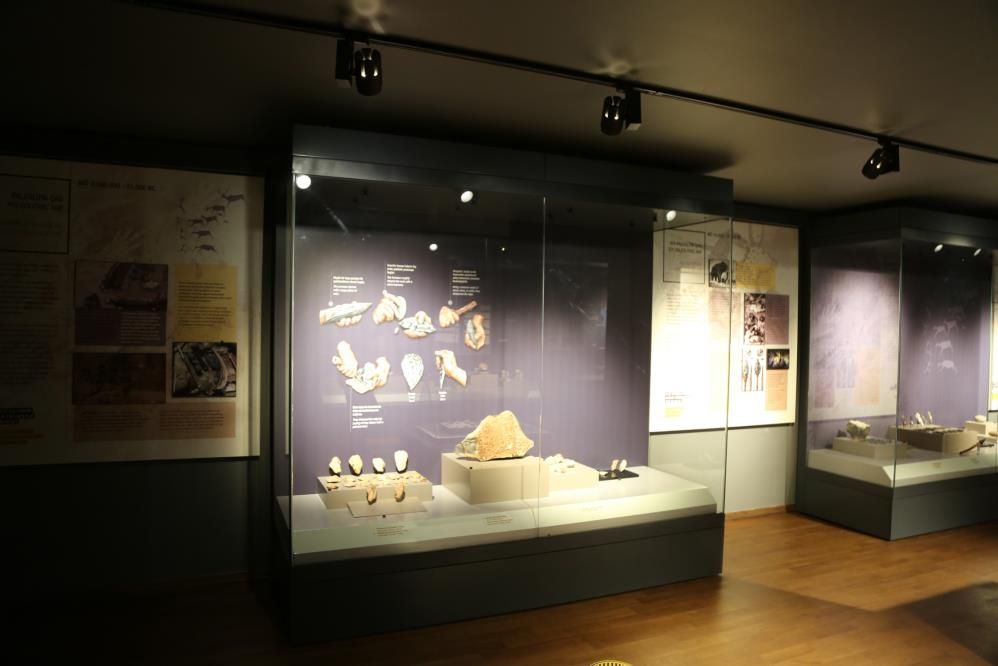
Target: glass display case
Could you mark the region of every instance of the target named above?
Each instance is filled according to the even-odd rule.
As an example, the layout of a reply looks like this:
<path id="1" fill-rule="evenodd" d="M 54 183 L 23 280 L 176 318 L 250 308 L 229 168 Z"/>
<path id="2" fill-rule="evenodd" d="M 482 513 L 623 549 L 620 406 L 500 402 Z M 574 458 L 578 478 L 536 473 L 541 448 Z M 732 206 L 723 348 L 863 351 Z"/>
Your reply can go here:
<path id="1" fill-rule="evenodd" d="M 292 575 L 309 568 L 350 586 L 354 570 L 420 577 L 430 568 L 454 585 L 480 586 L 489 576 L 461 578 L 470 567 L 490 568 L 500 558 L 507 573 L 521 566 L 532 577 L 542 561 L 561 573 L 500 603 L 484 594 L 472 610 L 413 607 L 419 618 L 390 619 L 358 631 L 387 629 L 563 600 L 719 572 L 724 478 L 722 430 L 720 462 L 704 474 L 663 455 L 651 456 L 648 425 L 654 269 L 663 270 L 654 239 L 665 227 L 730 239 L 731 220 L 692 198 L 685 199 L 691 210 L 656 207 L 657 199 L 604 182 L 602 191 L 585 184 L 586 173 L 605 179 L 591 163 L 571 177 L 584 182 L 523 181 L 523 168 L 485 179 L 457 163 L 449 172 L 427 174 L 421 167 L 430 152 L 402 150 L 394 169 L 362 168 L 341 153 L 356 144 L 359 156 L 396 148 L 397 140 L 329 130 L 337 137 L 372 139 L 373 144 L 334 142 L 325 157 L 296 146 L 295 176 L 284 263 L 285 358 L 286 423 L 283 461 L 275 461 L 277 517 Z M 584 563 L 586 558 L 629 557 L 678 546 L 678 550 L 602 581 Z M 701 245 L 676 271 L 693 271 L 699 261 L 699 281 L 706 286 L 709 268 Z M 730 285 L 715 284 L 711 290 L 730 300 Z M 726 387 L 727 362 L 718 365 L 716 379 Z M 549 178 L 560 164 L 551 160 L 543 173 Z M 727 335 L 727 318 L 713 322 Z M 485 148 L 467 152 L 480 161 Z"/>
<path id="2" fill-rule="evenodd" d="M 840 220 L 836 230 L 813 235 L 810 250 L 810 301 L 807 412 L 801 460 L 805 472 L 798 489 L 801 508 L 878 535 L 893 538 L 977 521 L 998 467 L 995 446 L 998 424 L 988 416 L 992 398 L 994 239 L 985 234 L 989 228 L 972 220 L 905 209 L 893 209 Z M 952 498 L 967 493 L 966 505 L 927 498 L 938 492 Z M 906 507 L 929 501 L 931 508 L 919 516 L 906 512 Z M 850 489 L 878 499 L 842 501 Z"/>

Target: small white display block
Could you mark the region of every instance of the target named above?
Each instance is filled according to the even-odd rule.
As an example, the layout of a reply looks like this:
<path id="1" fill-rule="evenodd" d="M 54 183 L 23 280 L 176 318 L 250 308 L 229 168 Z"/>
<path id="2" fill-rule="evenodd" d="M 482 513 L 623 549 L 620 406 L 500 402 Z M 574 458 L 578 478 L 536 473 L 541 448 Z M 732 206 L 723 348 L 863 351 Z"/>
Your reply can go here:
<path id="1" fill-rule="evenodd" d="M 905 426 L 888 428 L 888 439 L 892 438 L 905 442 L 913 447 L 936 452 L 955 454 L 965 450 L 977 443 L 980 438 L 978 433 L 962 429 L 930 425 L 926 426 Z"/>
<path id="2" fill-rule="evenodd" d="M 998 434 L 998 424 L 986 421 L 984 422 L 979 422 L 975 420 L 969 420 L 965 422 L 965 430 L 973 432 L 980 435 L 993 437 Z"/>
<path id="3" fill-rule="evenodd" d="M 833 439 L 832 448 L 837 451 L 879 460 L 890 460 L 904 457 L 907 451 L 906 443 L 879 439 L 869 439 L 861 440 L 840 436 Z"/>
<path id="4" fill-rule="evenodd" d="M 442 485 L 455 494 L 471 504 L 511 501 L 547 497 L 550 491 L 550 473 L 548 465 L 535 455 L 522 458 L 485 461 L 461 458 L 456 453 L 442 453 Z"/>
<path id="5" fill-rule="evenodd" d="M 599 471 L 595 469 L 576 462 L 574 467 L 568 468 L 564 472 L 550 471 L 550 479 L 549 486 L 551 492 L 557 492 L 593 488 L 597 486 L 599 482 Z"/>
<path id="6" fill-rule="evenodd" d="M 348 508 L 348 504 L 352 502 L 362 502 L 366 504 L 367 492 L 365 480 L 374 475 L 362 475 L 355 486 L 351 488 L 344 487 L 341 482 L 339 488 L 331 491 L 326 483 L 333 477 L 327 476 L 318 477 L 319 495 L 327 509 L 339 509 Z M 432 484 L 426 479 L 420 482 L 406 482 L 405 490 L 407 499 L 414 498 L 423 501 L 433 501 Z M 377 486 L 378 498 L 376 502 L 395 503 L 393 484 Z"/>

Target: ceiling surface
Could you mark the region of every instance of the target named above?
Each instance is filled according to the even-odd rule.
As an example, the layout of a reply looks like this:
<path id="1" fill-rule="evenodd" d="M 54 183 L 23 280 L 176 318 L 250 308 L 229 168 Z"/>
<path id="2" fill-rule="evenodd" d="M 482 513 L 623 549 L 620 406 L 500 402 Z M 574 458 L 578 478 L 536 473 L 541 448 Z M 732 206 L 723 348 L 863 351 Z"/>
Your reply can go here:
<path id="1" fill-rule="evenodd" d="M 370 99 L 333 85 L 334 40 L 328 37 L 105 0 L 74 2 L 39 0 L 6 4 L 0 30 L 4 93 L 0 121 L 6 128 L 48 128 L 234 146 L 288 146 L 291 124 L 298 122 L 421 135 L 657 165 L 734 179 L 737 200 L 807 210 L 836 209 L 896 200 L 998 216 L 998 168 L 902 150 L 902 171 L 869 182 L 859 172 L 874 143 L 681 101 L 645 97 L 643 128 L 611 138 L 599 132 L 599 112 L 608 88 L 408 50 L 382 47 L 385 73 L 384 92 Z M 697 92 L 966 151 L 998 157 L 998 92 L 993 71 L 998 59 L 998 3 L 988 1 L 848 0 L 829 1 L 757 0 L 746 2 L 712 0 L 215 0 L 201 5 L 254 11 L 467 47 Z"/>

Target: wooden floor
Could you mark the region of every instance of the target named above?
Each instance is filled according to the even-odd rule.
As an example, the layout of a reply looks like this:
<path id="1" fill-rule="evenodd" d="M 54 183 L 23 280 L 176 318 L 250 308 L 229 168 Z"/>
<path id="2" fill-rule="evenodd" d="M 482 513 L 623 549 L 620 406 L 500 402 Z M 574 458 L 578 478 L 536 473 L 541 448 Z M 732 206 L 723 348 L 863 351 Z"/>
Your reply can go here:
<path id="1" fill-rule="evenodd" d="M 78 658 L 88 654 L 103 661 L 89 663 L 366 665 L 371 664 L 501 664 L 586 665 L 600 658 L 622 659 L 637 666 L 732 664 L 866 664 L 889 665 L 998 664 L 998 524 L 988 524 L 889 543 L 793 514 L 779 514 L 728 522 L 723 576 L 538 610 L 344 642 L 293 648 L 285 645 L 263 605 L 239 582 L 189 588 L 171 595 L 145 594 L 121 603 L 107 600 L 50 610 L 51 616 L 76 617 L 76 621 L 38 628 L 39 617 L 20 626 L 31 652 L 20 663 L 43 663 L 58 648 L 66 648 Z"/>

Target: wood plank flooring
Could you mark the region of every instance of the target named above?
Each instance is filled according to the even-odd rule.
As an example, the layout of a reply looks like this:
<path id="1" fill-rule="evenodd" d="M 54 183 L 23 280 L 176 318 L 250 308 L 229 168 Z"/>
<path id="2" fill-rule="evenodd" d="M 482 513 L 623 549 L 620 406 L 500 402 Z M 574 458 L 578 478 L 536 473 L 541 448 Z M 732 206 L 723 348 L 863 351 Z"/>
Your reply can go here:
<path id="1" fill-rule="evenodd" d="M 89 656 L 108 664 L 345 664 L 431 664 L 435 665 L 508 664 L 584 666 L 600 658 L 618 658 L 639 666 L 738 664 L 863 664 L 919 666 L 958 664 L 998 664 L 998 522 L 889 543 L 794 514 L 776 514 L 728 522 L 723 576 L 555 607 L 349 641 L 299 647 L 286 645 L 266 610 L 241 581 L 190 587 L 166 595 L 162 592 L 84 600 L 63 608 L 36 609 L 18 616 L 24 654 L 16 663 L 45 663 L 63 648 L 76 657 Z"/>

